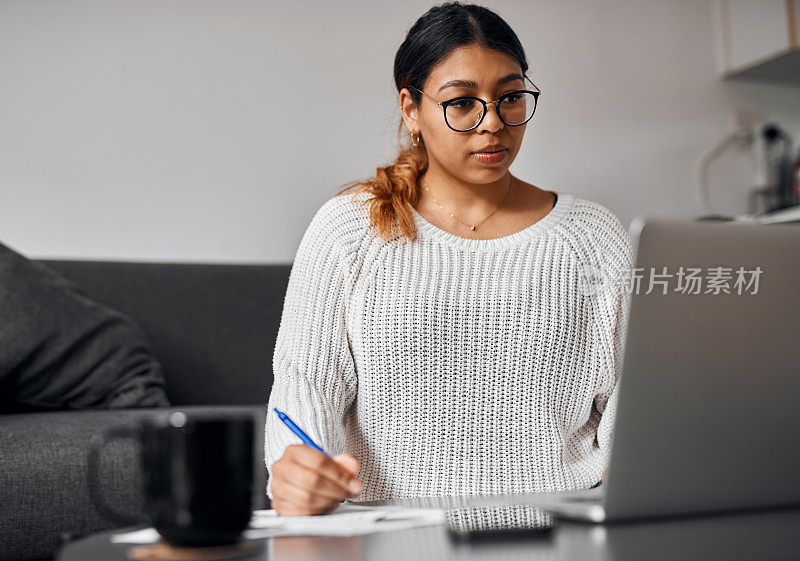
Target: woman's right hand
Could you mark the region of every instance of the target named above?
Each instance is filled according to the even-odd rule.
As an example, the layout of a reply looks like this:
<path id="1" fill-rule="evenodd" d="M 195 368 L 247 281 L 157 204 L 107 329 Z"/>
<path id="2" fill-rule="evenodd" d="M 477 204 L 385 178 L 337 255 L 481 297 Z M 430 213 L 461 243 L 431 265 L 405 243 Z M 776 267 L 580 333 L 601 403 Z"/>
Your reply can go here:
<path id="1" fill-rule="evenodd" d="M 351 454 L 345 454 L 329 457 L 306 445 L 296 444 L 287 446 L 281 458 L 272 464 L 272 473 L 271 488 L 273 497 L 271 504 L 279 515 L 307 515 L 326 514 L 333 511 L 345 498 L 354 498 L 362 490 L 362 484 L 356 477 L 360 468 L 358 460 Z"/>

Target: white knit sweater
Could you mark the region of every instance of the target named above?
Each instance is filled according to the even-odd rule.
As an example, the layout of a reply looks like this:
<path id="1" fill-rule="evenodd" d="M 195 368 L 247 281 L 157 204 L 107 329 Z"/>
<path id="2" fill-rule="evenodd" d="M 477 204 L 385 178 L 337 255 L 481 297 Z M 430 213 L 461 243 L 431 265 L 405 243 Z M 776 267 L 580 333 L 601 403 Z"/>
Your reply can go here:
<path id="1" fill-rule="evenodd" d="M 629 235 L 617 217 L 603 205 L 560 192 L 555 206 L 543 219 L 523 230 L 501 238 L 478 240 L 463 238 L 441 230 L 414 212 L 419 237 L 414 243 L 402 238 L 386 243 L 370 231 L 366 193 L 333 197 L 318 210 L 301 241 L 291 273 L 274 355 L 274 379 L 265 427 L 265 461 L 271 481 L 271 467 L 288 445 L 301 442 L 274 414 L 273 407 L 283 410 L 330 455 L 349 452 L 360 460 L 363 486 L 359 501 L 402 497 L 567 490 L 590 487 L 600 480 L 610 444 L 618 369 L 627 322 L 629 292 L 612 283 L 596 291 L 581 290 L 581 272 L 587 264 L 613 276 L 631 267 L 632 251 Z"/>

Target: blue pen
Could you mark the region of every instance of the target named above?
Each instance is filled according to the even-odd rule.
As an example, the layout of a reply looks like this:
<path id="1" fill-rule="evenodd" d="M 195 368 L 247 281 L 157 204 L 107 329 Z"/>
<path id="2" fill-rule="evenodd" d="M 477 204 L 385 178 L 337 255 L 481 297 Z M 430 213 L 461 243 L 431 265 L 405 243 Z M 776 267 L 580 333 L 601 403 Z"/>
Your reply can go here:
<path id="1" fill-rule="evenodd" d="M 306 444 L 317 450 L 327 456 L 324 450 L 318 445 L 301 429 L 284 413 L 275 408 L 274 410 L 280 419 L 286 426 Z"/>

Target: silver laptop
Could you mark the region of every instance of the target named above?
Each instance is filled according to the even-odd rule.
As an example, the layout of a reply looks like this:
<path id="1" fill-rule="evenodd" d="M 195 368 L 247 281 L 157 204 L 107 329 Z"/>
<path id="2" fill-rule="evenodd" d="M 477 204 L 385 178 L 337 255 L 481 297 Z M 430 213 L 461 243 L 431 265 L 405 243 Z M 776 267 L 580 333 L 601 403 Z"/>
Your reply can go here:
<path id="1" fill-rule="evenodd" d="M 560 516 L 596 522 L 800 504 L 800 280 L 800 224 L 764 225 L 734 222 L 718 223 L 658 219 L 635 219 L 630 230 L 635 249 L 635 268 L 630 277 L 630 313 L 621 371 L 616 422 L 606 485 L 583 492 L 488 496 L 470 502 L 474 504 L 527 503 Z M 640 286 L 634 284 L 641 271 Z"/>

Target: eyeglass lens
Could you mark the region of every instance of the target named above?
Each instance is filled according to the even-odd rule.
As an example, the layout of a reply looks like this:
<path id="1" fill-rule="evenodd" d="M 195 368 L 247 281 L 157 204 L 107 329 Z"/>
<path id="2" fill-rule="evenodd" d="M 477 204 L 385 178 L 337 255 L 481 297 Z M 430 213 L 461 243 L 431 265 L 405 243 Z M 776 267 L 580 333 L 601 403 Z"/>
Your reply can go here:
<path id="1" fill-rule="evenodd" d="M 484 106 L 479 100 L 466 98 L 447 104 L 445 111 L 446 120 L 450 127 L 459 131 L 466 131 L 476 126 L 483 116 Z M 531 118 L 536 106 L 536 96 L 531 93 L 518 92 L 504 97 L 498 105 L 498 110 L 503 121 L 510 126 L 519 125 Z"/>

